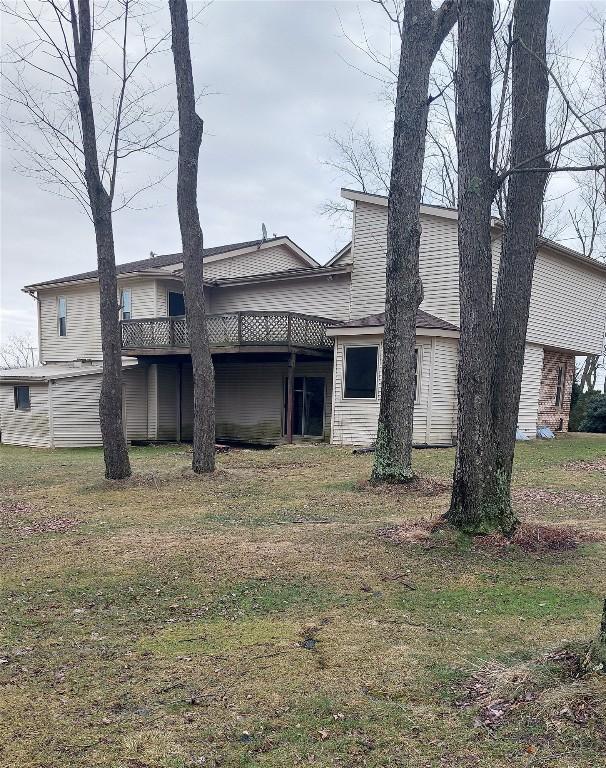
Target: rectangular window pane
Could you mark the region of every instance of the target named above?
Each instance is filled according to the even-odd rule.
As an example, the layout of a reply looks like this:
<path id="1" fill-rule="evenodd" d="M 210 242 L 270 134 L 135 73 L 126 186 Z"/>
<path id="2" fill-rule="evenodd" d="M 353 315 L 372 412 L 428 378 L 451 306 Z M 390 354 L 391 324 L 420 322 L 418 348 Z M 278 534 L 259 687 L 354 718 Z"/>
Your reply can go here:
<path id="1" fill-rule="evenodd" d="M 183 293 L 170 291 L 168 293 L 168 315 L 172 317 L 177 316 L 185 316 L 185 306 Z"/>
<path id="2" fill-rule="evenodd" d="M 376 384 L 378 349 L 377 345 L 366 347 L 346 347 L 344 398 L 374 398 L 376 394 Z"/>
<path id="3" fill-rule="evenodd" d="M 58 328 L 58 332 L 59 336 L 66 336 L 66 301 L 65 297 L 59 297 L 57 303 Z"/>
<path id="4" fill-rule="evenodd" d="M 14 402 L 16 410 L 30 410 L 30 395 L 29 386 L 19 385 L 14 387 Z"/>
<path id="5" fill-rule="evenodd" d="M 132 307 L 131 289 L 123 289 L 121 293 L 121 301 L 122 319 L 127 320 L 131 319 L 132 314 L 131 305 Z"/>

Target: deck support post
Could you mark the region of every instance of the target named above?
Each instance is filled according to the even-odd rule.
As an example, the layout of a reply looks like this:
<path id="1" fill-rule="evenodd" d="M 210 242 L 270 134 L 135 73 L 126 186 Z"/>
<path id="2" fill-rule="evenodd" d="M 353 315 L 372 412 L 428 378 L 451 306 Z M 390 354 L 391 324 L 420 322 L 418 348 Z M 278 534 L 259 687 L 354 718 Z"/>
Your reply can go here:
<path id="1" fill-rule="evenodd" d="M 287 443 L 292 444 L 293 440 L 293 422 L 294 400 L 294 376 L 296 361 L 296 353 L 291 351 L 288 366 L 287 393 L 287 422 L 286 426 L 287 438 Z"/>

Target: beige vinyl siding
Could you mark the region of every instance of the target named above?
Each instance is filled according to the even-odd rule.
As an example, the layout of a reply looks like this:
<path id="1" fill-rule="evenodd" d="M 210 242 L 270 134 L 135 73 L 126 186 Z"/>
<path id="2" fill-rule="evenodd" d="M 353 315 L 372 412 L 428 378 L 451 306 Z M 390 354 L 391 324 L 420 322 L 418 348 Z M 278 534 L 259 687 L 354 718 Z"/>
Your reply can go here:
<path id="1" fill-rule="evenodd" d="M 126 435 L 128 440 L 144 440 L 148 438 L 148 403 L 147 399 L 148 367 L 141 364 L 135 368 L 123 371 L 123 395 L 126 420 Z"/>
<path id="2" fill-rule="evenodd" d="M 41 363 L 54 362 L 63 362 L 84 359 L 101 360 L 101 341 L 99 311 L 99 292 L 97 283 L 40 291 L 40 359 Z M 59 296 L 64 296 L 66 300 L 66 336 L 59 337 L 57 323 L 57 301 Z"/>
<path id="3" fill-rule="evenodd" d="M 539 397 L 543 364 L 543 348 L 533 344 L 526 344 L 518 419 L 518 428 L 531 438 L 535 438 L 537 425 Z"/>
<path id="4" fill-rule="evenodd" d="M 224 312 L 245 311 L 287 311 L 320 316 L 338 320 L 349 319 L 349 275 L 343 276 L 309 278 L 229 287 L 213 288 L 210 292 L 210 313 L 216 314 Z"/>
<path id="5" fill-rule="evenodd" d="M 606 275 L 590 267 L 554 253 L 543 246 L 538 252 L 534 272 L 526 343 L 572 350 L 578 354 L 598 354 L 602 351 L 606 317 Z M 496 290 L 502 240 L 500 235 L 493 241 L 493 291 Z"/>
<path id="6" fill-rule="evenodd" d="M 216 411 L 216 428 L 217 440 L 230 439 L 262 443 L 274 443 L 283 440 L 284 381 L 288 370 L 286 362 L 268 363 L 218 362 L 215 367 Z M 332 383 L 332 362 L 298 362 L 294 376 L 317 376 L 325 378 L 324 439 L 328 439 L 330 432 L 331 397 Z"/>
<path id="7" fill-rule="evenodd" d="M 184 289 L 182 281 L 176 280 L 166 280 L 162 279 L 157 281 L 156 282 L 156 314 L 153 316 L 162 317 L 166 317 L 168 314 L 168 291 L 179 292 L 183 292 Z"/>
<path id="8" fill-rule="evenodd" d="M 157 440 L 177 440 L 178 436 L 178 402 L 177 397 L 178 387 L 177 366 L 169 364 L 158 364 L 158 390 L 157 411 L 158 415 Z"/>
<path id="9" fill-rule="evenodd" d="M 181 407 L 181 440 L 193 440 L 193 371 L 191 365 L 183 365 L 181 372 L 181 385 L 180 389 Z"/>
<path id="10" fill-rule="evenodd" d="M 246 276 L 301 268 L 309 265 L 285 245 L 277 245 L 274 247 L 264 248 L 244 254 L 232 256 L 215 261 L 205 262 L 204 267 L 204 276 L 209 280 Z"/>
<path id="11" fill-rule="evenodd" d="M 361 337 L 340 337 L 336 339 L 334 376 L 335 380 L 333 393 L 334 401 L 332 416 L 332 433 L 331 440 L 334 444 L 357 445 L 368 445 L 374 442 L 376 437 L 380 403 L 382 352 L 382 335 Z M 379 346 L 378 363 L 378 385 L 375 399 L 344 398 L 345 350 L 348 346 L 374 346 Z M 430 372 L 432 356 L 431 340 L 427 337 L 417 337 L 417 346 L 419 358 L 420 379 L 413 419 L 413 439 L 416 444 L 425 444 L 427 440 L 427 419 L 430 388 Z"/>
<path id="12" fill-rule="evenodd" d="M 570 350 L 580 354 L 599 353 L 602 349 L 606 317 L 606 274 L 543 247 L 538 252 L 534 274 L 527 339 L 528 343 Z M 421 214 L 420 269 L 424 290 L 423 310 L 455 324 L 459 323 L 457 219 Z M 354 210 L 353 263 L 351 290 L 351 318 L 362 317 L 368 314 L 384 311 L 387 206 L 356 201 Z M 496 285 L 502 237 L 498 233 L 493 243 L 493 290 Z"/>
<path id="13" fill-rule="evenodd" d="M 102 444 L 99 417 L 99 401 L 101 386 L 101 374 L 95 374 L 59 379 L 51 383 L 51 392 L 53 423 L 53 443 L 55 448 L 98 446 Z"/>
<path id="14" fill-rule="evenodd" d="M 14 384 L 0 384 L 0 423 L 2 443 L 21 446 L 40 447 L 51 447 L 50 435 L 48 382 L 32 384 L 24 382 L 22 383 L 30 388 L 30 410 L 26 411 L 15 410 L 14 403 Z"/>
<path id="15" fill-rule="evenodd" d="M 354 259 L 351 280 L 351 318 L 363 317 L 369 314 L 383 312 L 385 307 L 385 281 L 387 222 L 387 207 L 356 201 L 355 206 L 353 248 Z M 424 299 L 421 305 L 422 309 L 452 323 L 459 324 L 457 224 L 454 220 L 421 214 L 420 272 L 424 288 Z"/>
<path id="16" fill-rule="evenodd" d="M 527 337 L 528 342 L 589 354 L 598 354 L 602 352 L 606 317 L 606 274 L 554 254 L 542 248 L 537 257 L 535 268 Z"/>
<path id="17" fill-rule="evenodd" d="M 132 318 L 149 318 L 157 316 L 156 305 L 156 281 L 151 279 L 147 280 L 119 280 L 119 290 L 126 287 L 132 291 Z"/>
<path id="18" fill-rule="evenodd" d="M 431 341 L 432 353 L 432 365 L 430 369 L 431 385 L 428 407 L 427 445 L 452 445 L 456 437 L 458 343 L 458 339 L 442 337 L 433 337 Z"/>
<path id="19" fill-rule="evenodd" d="M 148 369 L 147 380 L 147 433 L 148 439 L 153 440 L 158 439 L 158 364 L 151 364 Z"/>
<path id="20" fill-rule="evenodd" d="M 102 360 L 99 309 L 99 292 L 98 283 L 91 283 L 56 289 L 45 289 L 40 291 L 40 359 L 41 363 L 54 362 L 66 362 L 83 359 Z M 119 280 L 118 289 L 129 288 L 132 293 L 132 318 L 148 318 L 166 315 L 166 291 L 169 284 L 177 290 L 181 290 L 181 283 L 177 281 L 158 281 L 151 279 L 128 278 Z M 67 336 L 59 337 L 57 325 L 57 301 L 60 296 L 66 297 L 66 320 Z"/>

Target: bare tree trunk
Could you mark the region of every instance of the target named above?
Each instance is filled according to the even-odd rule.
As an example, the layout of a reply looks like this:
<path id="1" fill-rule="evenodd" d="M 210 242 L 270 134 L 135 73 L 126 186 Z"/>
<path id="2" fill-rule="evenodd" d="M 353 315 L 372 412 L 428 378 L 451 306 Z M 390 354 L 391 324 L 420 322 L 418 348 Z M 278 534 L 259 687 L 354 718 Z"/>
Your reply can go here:
<path id="1" fill-rule="evenodd" d="M 583 669 L 588 672 L 599 670 L 606 672 L 606 598 L 603 603 L 603 608 L 598 636 L 590 643 L 586 656 L 581 661 Z"/>
<path id="2" fill-rule="evenodd" d="M 179 120 L 179 151 L 177 193 L 178 213 L 182 240 L 184 275 L 184 293 L 193 371 L 194 405 L 193 450 L 192 468 L 196 473 L 212 472 L 215 467 L 214 371 L 209 343 L 203 282 L 203 237 L 197 205 L 198 160 L 203 131 L 203 121 L 197 114 L 190 51 L 186 0 L 169 0 L 172 30 L 172 47 L 176 78 Z"/>
<path id="3" fill-rule="evenodd" d="M 122 418 L 122 377 L 121 346 L 111 200 L 101 181 L 97 152 L 97 141 L 90 85 L 90 63 L 92 48 L 92 32 L 89 0 L 78 0 L 78 13 L 75 8 L 74 0 L 70 0 L 70 7 L 78 90 L 78 99 L 82 128 L 82 137 L 85 165 L 85 175 L 96 238 L 100 299 L 100 314 L 103 367 L 102 382 L 99 407 L 101 430 L 107 479 L 122 479 L 130 476 L 131 471 Z"/>
<path id="4" fill-rule="evenodd" d="M 373 474 L 374 481 L 407 482 L 414 477 L 412 466 L 412 438 L 414 406 L 416 315 L 423 296 L 419 267 L 420 224 L 419 213 L 429 105 L 428 91 L 431 66 L 442 42 L 456 21 L 456 2 L 449 0 L 434 12 L 430 0 L 407 0 L 402 21 L 402 40 L 394 123 L 393 154 L 388 207 L 386 279 L 386 311 L 383 350 L 381 399 Z"/>
<path id="5" fill-rule="evenodd" d="M 595 389 L 599 359 L 599 355 L 589 355 L 585 357 L 579 385 L 581 392 L 588 391 L 592 391 Z"/>
<path id="6" fill-rule="evenodd" d="M 495 518 L 504 533 L 513 530 L 517 522 L 511 506 L 511 481 L 532 284 L 541 222 L 541 212 L 549 168 L 549 162 L 544 158 L 532 163 L 534 168 L 544 167 L 546 172 L 516 173 L 510 177 L 507 191 L 505 229 L 495 299 L 496 344 L 494 349 L 495 361 L 492 389 L 492 424 L 495 446 L 496 493 L 493 506 Z M 546 41 L 550 0 L 515 0 L 513 16 L 511 165 L 515 167 L 546 152 L 546 117 L 549 88 L 546 58 Z"/>
<path id="7" fill-rule="evenodd" d="M 472 533 L 493 529 L 495 522 L 491 514 L 491 504 L 494 493 L 493 452 L 491 428 L 490 389 L 492 380 L 494 335 L 492 291 L 491 221 L 492 181 L 490 162 L 491 122 L 491 49 L 493 0 L 460 0 L 458 31 L 459 72 L 457 82 L 457 141 L 459 176 L 458 236 L 460 260 L 459 278 L 461 327 L 458 374 L 458 419 L 457 448 L 451 504 L 446 517 L 457 527 Z"/>

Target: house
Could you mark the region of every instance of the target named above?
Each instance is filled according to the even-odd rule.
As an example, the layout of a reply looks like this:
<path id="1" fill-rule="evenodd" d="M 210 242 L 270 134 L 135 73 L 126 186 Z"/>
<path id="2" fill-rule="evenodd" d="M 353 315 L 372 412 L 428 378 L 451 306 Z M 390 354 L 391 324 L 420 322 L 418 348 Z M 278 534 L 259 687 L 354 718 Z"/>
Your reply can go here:
<path id="1" fill-rule="evenodd" d="M 270 443 L 296 438 L 310 438 L 345 445 L 367 445 L 375 439 L 378 418 L 385 297 L 387 198 L 344 189 L 341 194 L 353 204 L 353 240 L 322 267 L 287 236 L 204 249 L 203 255 L 210 341 L 215 369 L 217 439 Z M 100 435 L 97 407 L 101 377 L 101 352 L 97 272 L 92 271 L 26 286 L 38 305 L 40 367 L 0 372 L 0 423 L 3 443 L 52 447 L 99 445 Z M 192 439 L 193 385 L 183 298 L 181 254 L 171 254 L 117 265 L 124 367 L 124 422 L 128 441 L 175 441 Z M 575 356 L 601 352 L 606 320 L 606 266 L 545 239 L 540 244 L 533 284 L 518 427 L 533 438 L 538 424 L 567 430 Z M 417 319 L 417 364 L 414 439 L 418 445 L 452 445 L 456 437 L 456 377 L 459 330 L 457 211 L 422 205 L 421 271 L 425 295 Z M 502 228 L 495 219 L 493 229 L 496 280 Z"/>

